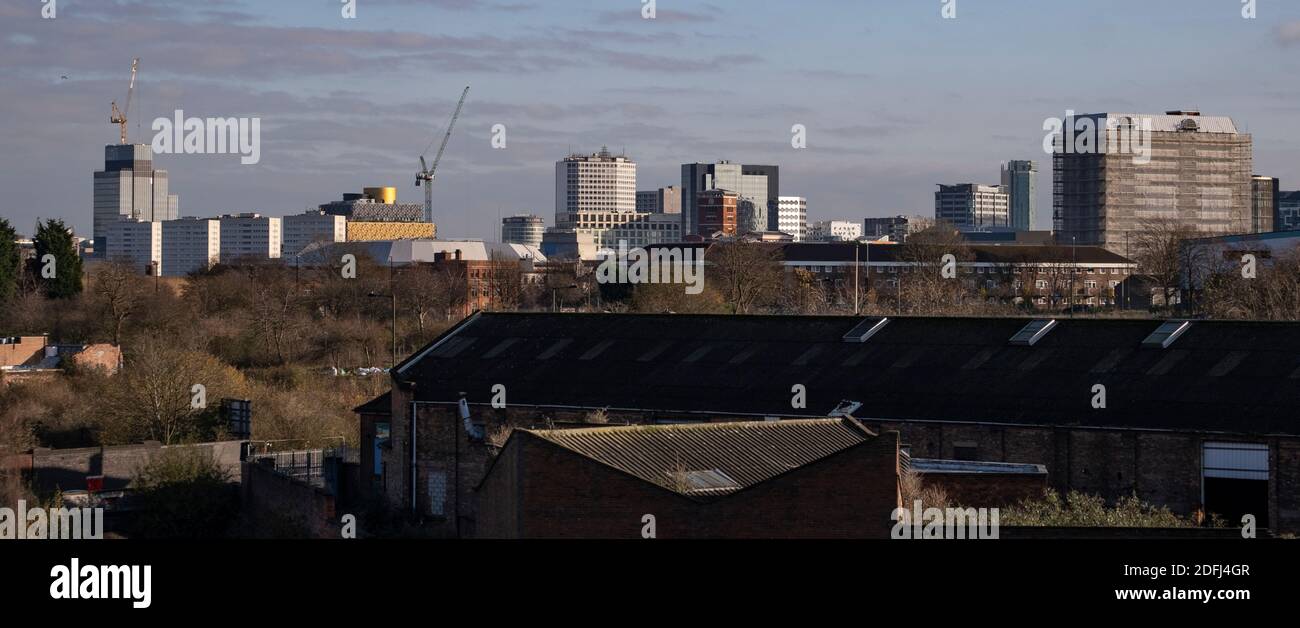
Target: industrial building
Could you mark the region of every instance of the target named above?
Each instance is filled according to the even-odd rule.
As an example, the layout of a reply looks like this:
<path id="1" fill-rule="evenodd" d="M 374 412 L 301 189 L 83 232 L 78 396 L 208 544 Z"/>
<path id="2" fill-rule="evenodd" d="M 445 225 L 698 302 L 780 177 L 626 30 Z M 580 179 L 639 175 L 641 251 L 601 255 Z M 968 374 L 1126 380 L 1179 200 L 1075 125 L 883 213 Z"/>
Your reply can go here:
<path id="1" fill-rule="evenodd" d="M 593 414 L 609 424 L 668 424 L 825 418 L 846 412 L 877 435 L 896 430 L 913 458 L 1042 465 L 1053 489 L 1100 495 L 1108 501 L 1131 495 L 1186 517 L 1201 508 L 1236 524 L 1245 513 L 1255 516 L 1260 527 L 1295 532 L 1300 524 L 1300 323 L 1033 318 L 843 317 L 476 313 L 395 367 L 387 408 L 371 407 L 366 421 L 379 421 L 390 436 L 376 487 L 397 507 L 424 515 L 431 531 L 468 536 L 479 522 L 479 495 L 503 426 L 528 429 L 588 425 Z M 498 391 L 506 390 L 505 407 L 492 405 Z"/>

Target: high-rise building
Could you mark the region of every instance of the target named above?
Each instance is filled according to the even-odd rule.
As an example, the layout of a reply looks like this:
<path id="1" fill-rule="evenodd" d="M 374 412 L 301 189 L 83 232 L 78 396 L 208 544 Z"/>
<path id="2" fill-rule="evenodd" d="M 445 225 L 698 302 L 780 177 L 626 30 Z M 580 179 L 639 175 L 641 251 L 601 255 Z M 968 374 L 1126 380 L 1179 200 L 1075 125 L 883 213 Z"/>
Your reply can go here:
<path id="1" fill-rule="evenodd" d="M 1250 233 L 1260 233 L 1271 232 L 1275 230 L 1275 222 L 1279 212 L 1280 181 L 1277 178 L 1257 175 L 1252 177 L 1252 208 L 1250 220 Z"/>
<path id="2" fill-rule="evenodd" d="M 888 237 L 890 241 L 897 243 L 903 243 L 910 234 L 927 228 L 934 225 L 934 219 L 926 217 L 898 215 L 898 216 L 879 218 L 868 218 L 864 219 L 862 236 L 873 240 Z"/>
<path id="3" fill-rule="evenodd" d="M 682 216 L 683 232 L 689 234 L 700 234 L 702 230 L 696 204 L 702 192 L 713 190 L 729 190 L 737 195 L 738 209 L 738 222 L 737 229 L 739 233 L 779 230 L 779 166 L 733 164 L 726 161 L 715 163 L 695 163 L 682 165 Z"/>
<path id="4" fill-rule="evenodd" d="M 637 191 L 637 212 L 681 215 L 682 195 L 682 189 L 677 186 L 670 186 L 655 190 Z"/>
<path id="5" fill-rule="evenodd" d="M 1002 167 L 1001 176 L 1002 186 L 1007 193 L 1010 217 L 1010 228 L 1019 231 L 1029 231 L 1033 229 L 1037 206 L 1037 176 L 1038 168 L 1036 162 L 1024 160 L 1011 160 Z"/>
<path id="6" fill-rule="evenodd" d="M 188 217 L 162 222 L 162 276 L 184 276 L 190 273 L 206 271 L 215 265 L 220 261 L 221 245 L 221 228 L 219 219 Z"/>
<path id="7" fill-rule="evenodd" d="M 719 234 L 723 236 L 733 236 L 738 234 L 738 213 L 739 195 L 731 191 L 713 188 L 699 192 L 694 203 L 694 210 L 697 214 L 698 230 L 693 235 L 701 236 L 707 239 Z"/>
<path id="8" fill-rule="evenodd" d="M 163 260 L 162 251 L 162 222 L 119 219 L 108 224 L 104 233 L 106 237 L 103 258 L 108 261 L 128 263 L 137 272 L 149 274 L 161 273 Z"/>
<path id="9" fill-rule="evenodd" d="M 806 241 L 808 228 L 807 219 L 807 202 L 806 198 L 794 196 L 782 196 L 778 198 L 777 223 L 777 231 L 790 235 L 795 243 Z"/>
<path id="10" fill-rule="evenodd" d="M 502 218 L 501 242 L 509 244 L 520 244 L 540 248 L 546 229 L 543 218 L 536 215 L 521 214 Z"/>
<path id="11" fill-rule="evenodd" d="M 563 228 L 578 222 L 577 214 L 581 212 L 636 212 L 636 163 L 624 155 L 614 156 L 604 146 L 599 153 L 588 155 L 573 154 L 556 163 L 556 226 Z"/>
<path id="12" fill-rule="evenodd" d="M 808 240 L 815 242 L 830 242 L 853 241 L 863 236 L 863 224 L 854 221 L 842 220 L 825 220 L 813 223 L 810 227 L 808 233 Z"/>
<path id="13" fill-rule="evenodd" d="M 321 210 L 317 210 L 284 217 L 282 223 L 282 257 L 291 258 L 301 253 L 304 248 L 315 242 L 346 242 L 348 234 L 348 220 L 345 216 L 331 214 Z"/>
<path id="14" fill-rule="evenodd" d="M 1059 141 L 1053 155 L 1053 219 L 1058 241 L 1101 246 L 1115 253 L 1124 254 L 1128 237 L 1150 220 L 1174 220 L 1210 234 L 1245 233 L 1251 226 L 1253 141 L 1251 135 L 1240 133 L 1229 116 L 1203 116 L 1197 111 L 1171 111 L 1163 115 L 1100 113 L 1065 120 L 1064 129 L 1080 129 L 1082 117 L 1097 130 L 1096 138 L 1086 150 L 1075 142 Z"/>
<path id="15" fill-rule="evenodd" d="M 242 259 L 262 260 L 281 257 L 282 243 L 281 218 L 262 216 L 256 213 L 243 213 L 220 216 L 220 258 L 223 263 L 237 262 Z"/>
<path id="16" fill-rule="evenodd" d="M 105 147 L 105 169 L 94 173 L 93 227 L 92 231 L 97 251 L 108 251 L 104 238 L 108 235 L 108 225 L 123 219 L 150 222 L 175 219 L 178 215 L 178 196 L 169 193 L 167 171 L 153 169 L 151 146 L 144 144 L 128 145 L 109 145 Z"/>
<path id="17" fill-rule="evenodd" d="M 1009 199 L 1004 187 L 968 183 L 953 185 L 939 185 L 939 189 L 935 194 L 935 221 L 947 222 L 961 231 L 977 231 L 1001 228 L 1010 229 Z"/>
<path id="18" fill-rule="evenodd" d="M 1278 210 L 1274 226 L 1275 231 L 1283 231 L 1300 230 L 1300 191 L 1286 191 L 1278 193 Z"/>

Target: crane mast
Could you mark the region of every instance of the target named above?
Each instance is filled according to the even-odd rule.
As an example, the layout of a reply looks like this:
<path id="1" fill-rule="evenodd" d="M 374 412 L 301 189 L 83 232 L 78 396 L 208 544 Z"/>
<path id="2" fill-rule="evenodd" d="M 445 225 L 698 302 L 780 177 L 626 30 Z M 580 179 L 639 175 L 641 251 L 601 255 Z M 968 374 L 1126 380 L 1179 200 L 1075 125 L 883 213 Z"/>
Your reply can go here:
<path id="1" fill-rule="evenodd" d="M 112 111 L 110 122 L 111 122 L 119 125 L 120 137 L 120 144 L 127 145 L 127 130 L 128 116 L 133 96 L 134 86 L 136 78 L 139 58 L 134 58 L 132 63 L 131 72 L 131 77 L 124 111 L 119 109 L 115 101 L 111 103 Z"/>
<path id="2" fill-rule="evenodd" d="M 423 185 L 424 189 L 424 217 L 426 222 L 433 222 L 432 196 L 431 187 L 438 167 L 459 116 L 461 112 L 470 88 L 467 86 L 463 92 L 452 116 L 444 136 L 431 166 L 426 166 L 425 158 L 423 153 L 420 157 L 421 170 L 416 174 L 416 187 Z M 425 150 L 426 155 L 432 144 L 432 140 Z"/>

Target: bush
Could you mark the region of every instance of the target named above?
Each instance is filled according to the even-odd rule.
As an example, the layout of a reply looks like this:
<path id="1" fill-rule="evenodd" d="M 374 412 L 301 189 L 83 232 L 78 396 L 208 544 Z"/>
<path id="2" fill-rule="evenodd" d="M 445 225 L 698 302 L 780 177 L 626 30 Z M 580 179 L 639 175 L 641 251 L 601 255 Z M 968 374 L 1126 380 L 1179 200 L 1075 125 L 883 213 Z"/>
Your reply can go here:
<path id="1" fill-rule="evenodd" d="M 1195 519 L 1181 517 L 1165 507 L 1157 507 L 1142 501 L 1135 494 L 1121 498 L 1111 507 L 1099 496 L 1072 491 L 1063 498 L 1054 490 L 1048 489 L 1040 499 L 1025 499 L 1011 507 L 1000 509 L 1001 524 L 1009 526 L 1060 527 L 1111 527 L 1166 528 L 1197 527 Z M 1216 528 L 1222 523 L 1215 521 Z"/>
<path id="2" fill-rule="evenodd" d="M 214 538 L 224 536 L 238 515 L 239 501 L 237 487 L 231 483 L 227 473 L 216 465 L 205 451 L 196 448 L 184 449 L 169 448 L 139 471 L 132 484 L 132 503 L 137 514 L 131 526 L 133 536 L 143 538 Z"/>

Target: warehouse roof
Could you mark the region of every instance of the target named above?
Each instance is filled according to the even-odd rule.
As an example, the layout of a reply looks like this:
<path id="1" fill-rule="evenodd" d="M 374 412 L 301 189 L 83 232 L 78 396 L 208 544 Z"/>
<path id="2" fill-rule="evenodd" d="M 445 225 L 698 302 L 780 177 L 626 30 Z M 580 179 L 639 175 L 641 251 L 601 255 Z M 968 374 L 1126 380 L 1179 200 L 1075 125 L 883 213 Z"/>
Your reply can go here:
<path id="1" fill-rule="evenodd" d="M 776 477 L 867 441 L 876 435 L 851 419 L 806 419 L 768 422 L 760 421 L 666 425 L 647 425 L 545 430 L 522 430 L 518 432 L 538 438 L 600 463 L 689 497 L 703 499 L 725 496 Z"/>
<path id="2" fill-rule="evenodd" d="M 463 321 L 397 367 L 399 381 L 415 381 L 418 400 L 453 403 L 466 390 L 472 403 L 486 402 L 495 384 L 506 385 L 512 405 L 638 410 L 667 414 L 824 417 L 844 399 L 863 403 L 853 415 L 862 419 L 979 422 L 1255 433 L 1300 434 L 1300 323 L 1200 321 L 1159 334 L 1163 321 L 1123 319 L 1060 319 L 1022 334 L 1032 319 L 891 317 L 885 321 L 848 317 L 600 314 L 479 313 Z M 806 407 L 792 408 L 793 386 L 806 387 Z M 1104 386 L 1105 407 L 1096 407 L 1098 386 Z"/>

